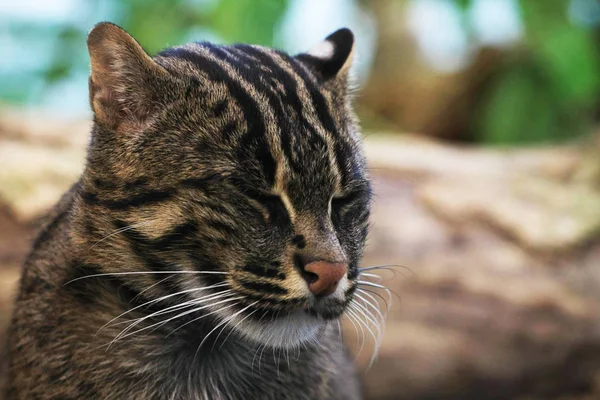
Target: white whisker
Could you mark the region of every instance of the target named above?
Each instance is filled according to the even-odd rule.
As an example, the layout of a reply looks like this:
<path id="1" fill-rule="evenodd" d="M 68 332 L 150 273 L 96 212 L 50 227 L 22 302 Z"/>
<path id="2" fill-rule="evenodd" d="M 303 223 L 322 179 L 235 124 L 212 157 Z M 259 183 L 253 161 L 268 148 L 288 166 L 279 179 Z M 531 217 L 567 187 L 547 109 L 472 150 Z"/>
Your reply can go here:
<path id="1" fill-rule="evenodd" d="M 363 276 L 373 278 L 380 280 L 384 279 L 380 276 L 375 274 L 369 273 L 360 273 L 361 278 Z"/>
<path id="2" fill-rule="evenodd" d="M 369 291 L 362 289 L 359 288 L 357 291 L 357 295 L 360 293 L 367 297 L 373 301 L 373 305 L 377 307 L 378 310 L 380 308 L 380 304 L 379 302 Z M 390 309 L 389 306 L 383 297 L 379 296 L 385 303 L 386 304 L 385 317 L 387 317 L 387 313 L 388 315 Z"/>
<path id="3" fill-rule="evenodd" d="M 199 349 L 202 345 L 215 330 L 220 326 L 222 326 L 222 328 L 219 332 L 213 343 L 213 347 L 212 347 L 214 350 L 214 346 L 218 340 L 218 339 L 229 322 L 249 308 L 258 303 L 258 301 L 255 301 L 255 302 L 238 311 L 213 328 L 204 338 L 201 342 L 199 346 Z"/>
<path id="4" fill-rule="evenodd" d="M 94 243 L 89 249 L 93 248 L 100 243 L 108 239 L 109 238 L 126 231 L 129 230 L 134 229 L 138 227 L 146 225 L 150 223 L 149 221 L 146 221 L 142 222 L 130 225 L 120 228 L 113 232 L 105 236 L 101 239 Z"/>
<path id="5" fill-rule="evenodd" d="M 356 355 L 356 358 L 360 357 L 359 356 L 362 352 L 364 348 L 366 335 L 361 323 L 361 320 L 351 308 L 350 308 L 346 311 L 348 316 L 352 318 L 356 323 L 361 333 L 361 343 L 360 348 Z"/>
<path id="6" fill-rule="evenodd" d="M 368 327 L 367 322 L 374 326 L 378 333 L 375 339 L 376 343 L 380 335 L 380 325 L 379 321 L 375 317 L 365 306 L 358 302 L 353 302 L 350 307 L 354 309 L 358 313 L 364 317 L 364 321 Z"/>
<path id="7" fill-rule="evenodd" d="M 133 299 L 134 301 L 144 293 L 159 285 L 172 278 L 173 276 L 174 275 L 170 275 L 151 285 L 146 288 L 138 293 Z"/>
<path id="8" fill-rule="evenodd" d="M 185 271 L 187 270 L 180 271 L 175 270 L 171 271 L 147 271 L 125 272 L 106 273 L 96 274 L 92 274 L 81 277 L 76 278 L 69 281 L 63 285 L 67 285 L 73 282 L 83 279 L 96 277 L 107 276 L 131 275 L 142 274 L 219 274 L 228 275 L 230 272 L 214 271 Z"/>
<path id="9" fill-rule="evenodd" d="M 368 369 L 371 367 L 377 356 L 378 346 L 378 338 L 369 326 L 364 320 L 360 320 L 364 326 L 369 332 L 374 341 L 374 349 L 372 353 L 368 367 Z M 357 309 L 353 309 L 357 312 L 359 312 L 366 317 L 368 317 L 364 313 Z M 354 303 L 350 305 L 350 309 L 354 304 L 358 303 Z"/>
<path id="10" fill-rule="evenodd" d="M 377 296 L 380 299 L 385 303 L 387 312 L 391 309 L 392 304 L 385 299 L 381 294 L 376 291 L 367 289 L 365 288 L 359 288 L 361 287 L 357 288 L 357 292 L 368 294 L 374 299 L 373 295 Z"/>
<path id="11" fill-rule="evenodd" d="M 392 299 L 392 292 L 386 287 L 382 285 L 371 282 L 366 281 L 358 280 L 358 284 L 361 285 L 373 287 L 384 290 L 388 294 L 389 298 L 389 302 L 391 305 Z"/>
<path id="12" fill-rule="evenodd" d="M 236 327 L 239 325 L 257 311 L 259 309 L 256 309 L 240 320 L 237 324 L 233 326 L 228 334 L 225 338 L 223 342 L 219 347 L 219 350 L 223 346 Z M 234 318 L 235 316 L 258 303 L 258 301 L 253 302 L 255 303 L 250 304 L 250 305 L 239 312 L 233 315 Z M 215 344 L 218 339 L 222 331 L 221 329 L 221 331 L 215 340 Z"/>
<path id="13" fill-rule="evenodd" d="M 162 301 L 175 296 L 191 292 L 197 291 L 206 290 L 227 285 L 227 282 L 223 282 L 218 284 L 212 285 L 206 287 L 202 287 L 190 289 L 174 293 L 160 297 L 156 299 L 151 300 L 140 305 L 134 307 L 122 313 L 116 317 L 112 319 L 102 326 L 98 331 L 98 332 L 114 321 L 133 311 L 145 306 Z M 226 293 L 227 291 L 223 292 L 218 293 Z"/>
<path id="14" fill-rule="evenodd" d="M 380 323 L 381 323 L 384 327 L 386 318 L 376 305 L 366 299 L 359 294 L 357 293 L 354 295 L 361 300 L 367 305 L 375 311 L 378 315 Z"/>
<path id="15" fill-rule="evenodd" d="M 235 303 L 227 306 L 210 312 L 185 323 L 181 325 L 169 333 L 166 337 L 168 337 L 178 330 L 190 324 L 206 317 L 227 309 L 235 306 L 241 303 L 237 302 Z M 237 297 L 232 299 L 231 298 L 227 301 L 238 300 L 242 299 L 242 297 Z M 215 305 L 223 302 L 217 302 L 219 303 L 214 303 Z"/>
<path id="16" fill-rule="evenodd" d="M 354 302 L 355 310 L 365 317 L 365 319 L 369 322 L 375 327 L 377 334 L 376 339 L 374 336 L 375 344 L 375 349 L 377 352 L 382 336 L 382 324 L 384 327 L 384 322 L 379 321 L 371 312 L 368 308 L 358 302 Z M 358 309 L 355 307 L 359 307 Z"/>
<path id="17" fill-rule="evenodd" d="M 239 299 L 243 297 L 235 297 L 233 298 L 226 298 L 223 300 L 203 306 L 199 308 L 195 308 L 191 310 L 186 311 L 168 319 L 164 321 L 158 322 L 130 333 L 125 333 L 127 332 L 140 323 L 149 318 L 159 315 L 160 312 L 154 313 L 144 317 L 140 319 L 131 326 L 131 325 L 124 330 L 115 337 L 111 343 L 117 342 L 116 341 L 135 334 L 152 328 L 159 325 L 164 325 L 170 321 L 200 310 L 212 306 Z M 194 303 L 194 305 L 203 303 L 213 299 L 207 298 L 196 301 L 198 302 Z M 174 307 L 181 307 L 181 305 L 171 306 Z"/>

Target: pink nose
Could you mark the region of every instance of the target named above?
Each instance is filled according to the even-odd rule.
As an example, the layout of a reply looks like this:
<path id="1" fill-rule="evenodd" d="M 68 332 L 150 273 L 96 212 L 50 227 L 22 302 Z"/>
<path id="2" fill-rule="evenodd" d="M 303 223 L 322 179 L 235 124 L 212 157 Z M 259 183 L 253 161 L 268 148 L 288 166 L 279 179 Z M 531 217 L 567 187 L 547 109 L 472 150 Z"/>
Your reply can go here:
<path id="1" fill-rule="evenodd" d="M 332 263 L 324 261 L 315 261 L 305 265 L 304 270 L 313 275 L 307 280 L 310 292 L 318 296 L 326 296 L 332 294 L 336 289 L 340 280 L 344 277 L 348 270 L 347 265 L 342 263 Z"/>

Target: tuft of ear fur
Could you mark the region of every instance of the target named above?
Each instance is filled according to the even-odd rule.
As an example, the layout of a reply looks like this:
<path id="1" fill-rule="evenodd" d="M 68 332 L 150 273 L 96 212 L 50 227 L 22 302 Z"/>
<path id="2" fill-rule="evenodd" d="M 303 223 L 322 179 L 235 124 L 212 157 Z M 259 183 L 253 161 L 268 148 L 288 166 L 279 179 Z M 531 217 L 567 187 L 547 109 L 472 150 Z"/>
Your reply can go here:
<path id="1" fill-rule="evenodd" d="M 91 71 L 89 85 L 91 107 L 95 115 L 95 122 L 109 129 L 116 131 L 125 131 L 131 129 L 138 129 L 144 126 L 155 112 L 159 110 L 163 101 L 157 88 L 162 87 L 169 76 L 168 72 L 151 58 L 134 38 L 121 28 L 111 23 L 103 22 L 96 25 L 89 33 L 87 42 L 91 63 Z"/>
<path id="2" fill-rule="evenodd" d="M 325 40 L 321 42 L 308 52 L 297 55 L 296 58 L 303 62 L 316 72 L 323 81 L 328 81 L 335 78 L 341 78 L 345 79 L 352 62 L 354 50 L 354 36 L 351 30 L 347 28 L 341 28 L 328 36 Z"/>

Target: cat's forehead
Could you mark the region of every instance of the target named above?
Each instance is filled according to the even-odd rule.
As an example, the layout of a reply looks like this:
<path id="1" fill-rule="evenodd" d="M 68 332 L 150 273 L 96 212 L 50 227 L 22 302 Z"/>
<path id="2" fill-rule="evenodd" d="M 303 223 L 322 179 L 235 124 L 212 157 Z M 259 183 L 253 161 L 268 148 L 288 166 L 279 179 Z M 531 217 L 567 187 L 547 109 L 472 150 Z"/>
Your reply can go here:
<path id="1" fill-rule="evenodd" d="M 293 186 L 295 192 L 319 189 L 328 196 L 362 173 L 355 137 L 349 131 L 353 129 L 351 112 L 344 98 L 336 98 L 334 91 L 322 84 L 309 68 L 297 59 L 277 50 L 258 46 L 240 44 L 231 46 L 219 46 L 207 43 L 195 43 L 166 50 L 158 55 L 157 61 L 173 73 L 187 78 L 197 86 L 197 90 L 185 90 L 190 99 L 181 103 L 183 107 L 200 102 L 204 106 L 191 108 L 199 114 L 198 121 L 214 125 L 214 139 L 231 145 L 231 153 L 242 167 L 240 173 L 253 177 L 253 183 L 261 182 L 270 187 Z"/>
<path id="2" fill-rule="evenodd" d="M 235 75 L 240 74 L 244 79 L 254 83 L 259 80 L 268 85 L 277 80 L 286 80 L 292 78 L 301 67 L 302 71 L 312 82 L 316 82 L 312 72 L 293 57 L 284 52 L 271 48 L 255 45 L 242 44 L 226 45 L 218 45 L 206 42 L 195 42 L 180 46 L 173 47 L 164 50 L 155 57 L 156 61 L 174 74 L 189 77 L 194 77 L 203 81 L 207 81 L 207 75 L 211 75 L 207 83 L 223 80 L 236 79 Z M 207 74 L 206 69 L 211 69 L 212 74 Z"/>

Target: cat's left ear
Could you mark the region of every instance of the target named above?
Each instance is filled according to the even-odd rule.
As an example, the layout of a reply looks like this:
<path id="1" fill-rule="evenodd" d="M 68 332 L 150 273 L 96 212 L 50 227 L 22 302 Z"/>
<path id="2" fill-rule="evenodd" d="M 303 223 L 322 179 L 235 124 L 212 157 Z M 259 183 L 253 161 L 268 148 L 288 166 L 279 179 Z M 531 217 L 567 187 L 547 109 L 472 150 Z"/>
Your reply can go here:
<path id="1" fill-rule="evenodd" d="M 136 40 L 121 28 L 113 24 L 105 22 L 96 25 L 89 34 L 87 41 L 91 63 L 91 71 L 89 83 L 90 89 L 90 103 L 95 115 L 95 122 L 113 131 L 123 133 L 137 131 L 144 127 L 155 113 L 160 111 L 166 96 L 164 88 L 168 86 L 169 73 L 155 62 L 143 49 Z"/>
<path id="2" fill-rule="evenodd" d="M 354 36 L 351 30 L 347 28 L 341 28 L 328 36 L 324 40 L 307 52 L 297 55 L 296 58 L 308 66 L 325 82 L 340 79 L 346 79 L 352 62 L 354 50 Z"/>

